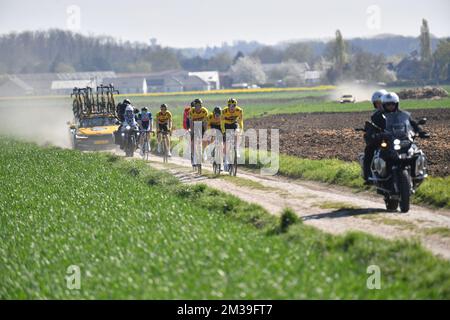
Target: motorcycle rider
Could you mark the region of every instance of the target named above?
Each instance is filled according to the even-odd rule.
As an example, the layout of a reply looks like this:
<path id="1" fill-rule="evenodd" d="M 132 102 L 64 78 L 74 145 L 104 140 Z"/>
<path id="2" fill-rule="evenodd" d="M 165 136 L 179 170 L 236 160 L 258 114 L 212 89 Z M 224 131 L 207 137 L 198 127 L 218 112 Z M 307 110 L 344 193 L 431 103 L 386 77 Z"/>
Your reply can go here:
<path id="1" fill-rule="evenodd" d="M 134 112 L 135 109 L 131 104 L 126 106 L 124 114 L 124 122 L 123 120 L 120 130 L 121 134 L 122 133 L 126 130 L 127 126 L 130 126 L 132 130 L 138 130 L 138 123 L 136 118 L 137 118 Z M 124 142 L 122 138 L 121 144 L 121 148 L 122 150 L 124 146 Z"/>
<path id="2" fill-rule="evenodd" d="M 120 122 L 124 122 L 125 121 L 124 116 L 126 107 L 129 105 L 131 105 L 131 101 L 128 99 L 124 99 L 124 101 L 123 102 L 118 104 L 116 108 L 116 112 L 119 120 Z"/>
<path id="3" fill-rule="evenodd" d="M 376 148 L 379 144 L 383 136 L 383 131 L 386 126 L 386 119 L 385 114 L 395 112 L 402 112 L 407 114 L 409 118 L 409 121 L 415 132 L 422 138 L 428 138 L 431 136 L 426 132 L 418 125 L 416 121 L 412 120 L 410 114 L 407 112 L 399 109 L 399 99 L 398 95 L 394 92 L 389 92 L 381 97 L 382 106 L 382 110 L 377 111 L 372 115 L 371 120 L 376 127 L 368 126 L 364 129 L 366 129 L 365 139 L 368 145 L 372 145 Z M 373 155 L 373 151 L 370 157 L 371 160 L 366 162 L 366 157 L 364 160 L 364 177 L 367 184 L 370 174 L 370 167 Z"/>
<path id="4" fill-rule="evenodd" d="M 365 138 L 366 146 L 364 150 L 363 177 L 366 184 L 370 184 L 369 177 L 371 172 L 370 169 L 374 153 L 376 149 L 377 145 L 373 139 L 367 139 L 367 132 L 364 137 Z M 379 112 L 380 114 L 382 111 L 382 96 L 388 93 L 386 90 L 382 89 L 373 93 L 371 101 L 375 110 L 372 116 Z"/>

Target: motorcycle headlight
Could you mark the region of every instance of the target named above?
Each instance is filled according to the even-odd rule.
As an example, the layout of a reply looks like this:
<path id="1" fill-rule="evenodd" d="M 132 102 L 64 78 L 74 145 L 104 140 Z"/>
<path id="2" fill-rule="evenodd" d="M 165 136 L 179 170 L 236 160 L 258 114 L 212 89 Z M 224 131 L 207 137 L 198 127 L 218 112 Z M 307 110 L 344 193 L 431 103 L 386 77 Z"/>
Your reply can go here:
<path id="1" fill-rule="evenodd" d="M 126 130 L 130 130 L 132 128 L 129 126 L 130 125 L 126 126 Z"/>
<path id="2" fill-rule="evenodd" d="M 121 136 L 124 137 L 125 135 L 125 133 L 122 133 Z"/>
<path id="3" fill-rule="evenodd" d="M 396 139 L 393 141 L 394 145 L 400 145 L 401 141 L 398 139 Z"/>
<path id="4" fill-rule="evenodd" d="M 383 148 L 387 148 L 388 145 L 387 142 L 383 141 L 381 144 L 382 149 Z"/>
<path id="5" fill-rule="evenodd" d="M 402 147 L 398 144 L 395 144 L 394 146 L 394 150 L 400 150 L 401 148 Z"/>

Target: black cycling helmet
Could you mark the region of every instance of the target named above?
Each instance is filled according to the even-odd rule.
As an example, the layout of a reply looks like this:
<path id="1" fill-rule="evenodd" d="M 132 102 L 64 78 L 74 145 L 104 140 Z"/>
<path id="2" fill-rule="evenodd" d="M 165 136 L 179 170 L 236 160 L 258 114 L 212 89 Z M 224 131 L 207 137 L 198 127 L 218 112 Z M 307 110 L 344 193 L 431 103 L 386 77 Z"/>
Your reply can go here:
<path id="1" fill-rule="evenodd" d="M 218 106 L 216 106 L 213 111 L 213 114 L 216 115 L 221 115 L 222 111 L 220 107 Z"/>
<path id="2" fill-rule="evenodd" d="M 131 105 L 131 101 L 128 99 L 124 99 L 123 104 Z"/>
<path id="3" fill-rule="evenodd" d="M 237 100 L 234 98 L 229 98 L 227 102 L 228 105 L 235 104 L 233 105 L 237 105 Z"/>
<path id="4" fill-rule="evenodd" d="M 195 105 L 195 101 L 192 101 L 190 104 L 191 107 L 194 107 Z"/>
<path id="5" fill-rule="evenodd" d="M 148 108 L 146 107 L 144 107 L 142 108 L 141 109 L 142 112 L 147 112 L 148 110 Z"/>
<path id="6" fill-rule="evenodd" d="M 203 105 L 203 101 L 200 99 L 198 98 L 194 100 L 194 106 L 201 105 L 199 106 Z"/>
<path id="7" fill-rule="evenodd" d="M 168 109 L 168 108 L 167 104 L 163 103 L 165 104 L 161 104 L 160 108 L 164 108 Z"/>

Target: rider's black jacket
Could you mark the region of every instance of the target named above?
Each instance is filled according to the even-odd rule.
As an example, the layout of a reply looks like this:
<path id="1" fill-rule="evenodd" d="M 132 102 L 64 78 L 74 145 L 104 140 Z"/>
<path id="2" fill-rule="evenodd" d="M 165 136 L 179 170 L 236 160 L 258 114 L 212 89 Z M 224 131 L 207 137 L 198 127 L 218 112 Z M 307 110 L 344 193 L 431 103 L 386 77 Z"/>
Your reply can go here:
<path id="1" fill-rule="evenodd" d="M 376 125 L 379 129 L 375 128 L 371 125 L 365 127 L 366 133 L 364 137 L 367 144 L 372 145 L 380 142 L 380 133 L 385 129 L 386 125 L 384 114 L 386 112 L 379 111 L 375 111 L 371 117 L 371 122 Z M 408 112 L 397 109 L 397 110 L 392 112 L 400 112 L 405 113 L 409 116 L 409 120 L 415 132 L 422 134 L 424 133 L 423 129 L 419 126 L 417 122 L 413 120 Z"/>
<path id="2" fill-rule="evenodd" d="M 117 114 L 120 122 L 123 122 L 124 120 L 124 118 L 125 110 L 127 106 L 128 105 L 124 103 L 120 103 L 117 105 L 116 112 Z"/>

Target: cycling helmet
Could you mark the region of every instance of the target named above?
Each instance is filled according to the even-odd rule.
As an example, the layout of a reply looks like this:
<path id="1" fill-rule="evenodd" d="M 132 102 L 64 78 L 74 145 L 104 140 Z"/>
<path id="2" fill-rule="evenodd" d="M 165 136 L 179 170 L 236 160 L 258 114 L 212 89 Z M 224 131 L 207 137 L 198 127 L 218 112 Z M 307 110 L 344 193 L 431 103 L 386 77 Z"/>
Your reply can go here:
<path id="1" fill-rule="evenodd" d="M 190 104 L 191 107 L 194 107 L 195 106 L 195 102 L 193 100 Z"/>
<path id="2" fill-rule="evenodd" d="M 140 110 L 143 112 L 147 112 L 148 110 L 148 108 L 146 107 L 144 107 Z"/>
<path id="3" fill-rule="evenodd" d="M 391 111 L 389 110 L 387 110 L 386 107 L 389 104 L 395 104 L 395 108 L 394 111 L 398 109 L 399 103 L 399 99 L 398 95 L 394 92 L 388 92 L 388 93 L 383 95 L 381 98 L 382 103 L 384 111 L 389 112 Z"/>
<path id="4" fill-rule="evenodd" d="M 161 104 L 160 108 L 163 108 L 168 109 L 168 108 L 167 104 Z"/>
<path id="5" fill-rule="evenodd" d="M 124 99 L 123 104 L 131 105 L 131 101 L 128 99 Z"/>
<path id="6" fill-rule="evenodd" d="M 233 105 L 237 105 L 237 100 L 233 98 L 229 98 L 227 102 L 228 105 L 235 104 Z"/>
<path id="7" fill-rule="evenodd" d="M 200 99 L 198 98 L 194 100 L 194 106 L 200 105 L 201 107 L 203 105 L 203 101 Z"/>
<path id="8" fill-rule="evenodd" d="M 218 106 L 216 106 L 213 111 L 213 114 L 216 115 L 221 115 L 222 111 L 220 107 Z"/>

